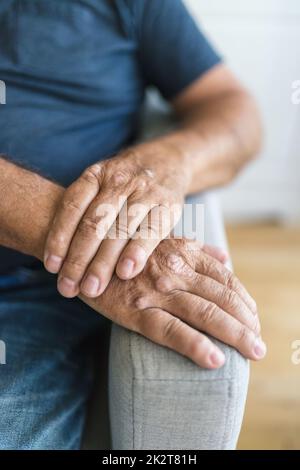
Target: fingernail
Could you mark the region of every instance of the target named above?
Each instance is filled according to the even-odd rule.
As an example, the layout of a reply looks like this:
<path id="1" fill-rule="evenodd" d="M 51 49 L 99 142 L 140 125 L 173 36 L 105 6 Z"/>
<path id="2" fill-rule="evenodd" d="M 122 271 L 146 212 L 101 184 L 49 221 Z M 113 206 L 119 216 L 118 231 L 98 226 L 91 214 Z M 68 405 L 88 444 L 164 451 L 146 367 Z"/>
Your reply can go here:
<path id="1" fill-rule="evenodd" d="M 225 357 L 223 353 L 219 350 L 215 350 L 215 351 L 211 353 L 209 357 L 211 364 L 215 367 L 219 367 L 223 365 L 225 361 Z"/>
<path id="2" fill-rule="evenodd" d="M 98 278 L 96 276 L 92 275 L 88 275 L 86 279 L 84 281 L 82 285 L 82 292 L 88 296 L 93 296 L 93 297 L 97 295 L 100 287 L 100 282 Z"/>
<path id="3" fill-rule="evenodd" d="M 47 270 L 51 273 L 55 274 L 56 273 L 60 270 L 62 262 L 62 258 L 58 256 L 54 255 L 49 255 L 45 257 L 45 266 Z"/>
<path id="4" fill-rule="evenodd" d="M 76 295 L 76 282 L 66 277 L 60 277 L 58 281 L 59 292 L 64 296 L 67 297 L 72 297 Z"/>
<path id="5" fill-rule="evenodd" d="M 255 343 L 253 351 L 254 351 L 255 356 L 259 359 L 263 358 L 266 354 L 267 349 L 266 345 L 261 339 L 257 339 Z"/>
<path id="6" fill-rule="evenodd" d="M 134 262 L 130 259 L 126 258 L 121 261 L 119 266 L 118 268 L 118 272 L 122 278 L 128 278 L 132 275 L 134 267 Z"/>

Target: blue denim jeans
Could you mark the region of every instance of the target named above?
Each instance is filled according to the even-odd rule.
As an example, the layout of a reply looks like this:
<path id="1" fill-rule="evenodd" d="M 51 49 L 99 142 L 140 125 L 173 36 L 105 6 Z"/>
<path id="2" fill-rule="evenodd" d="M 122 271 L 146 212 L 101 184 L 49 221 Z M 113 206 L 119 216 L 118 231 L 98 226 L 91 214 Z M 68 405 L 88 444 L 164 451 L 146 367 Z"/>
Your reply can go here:
<path id="1" fill-rule="evenodd" d="M 108 321 L 77 299 L 68 300 L 61 297 L 56 290 L 55 278 L 44 271 L 20 268 L 7 277 L 0 276 L 0 339 L 6 344 L 6 364 L 0 365 L 0 449 L 76 449 L 80 448 L 85 419 L 86 405 L 91 392 L 93 381 L 93 359 L 97 342 L 101 341 L 108 329 Z"/>

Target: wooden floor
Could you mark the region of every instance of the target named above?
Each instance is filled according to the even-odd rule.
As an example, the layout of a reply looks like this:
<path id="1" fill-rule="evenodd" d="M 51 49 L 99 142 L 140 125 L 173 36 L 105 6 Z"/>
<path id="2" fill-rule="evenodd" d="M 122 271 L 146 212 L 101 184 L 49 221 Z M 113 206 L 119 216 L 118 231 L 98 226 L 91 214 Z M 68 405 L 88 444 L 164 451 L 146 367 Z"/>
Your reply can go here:
<path id="1" fill-rule="evenodd" d="M 252 364 L 250 386 L 244 423 L 239 442 L 239 449 L 300 449 L 300 365 L 294 365 L 291 359 L 293 351 L 292 342 L 300 338 L 300 228 L 287 228 L 269 224 L 271 225 L 230 226 L 227 231 L 236 274 L 242 280 L 258 303 L 261 319 L 264 339 L 268 346 L 268 357 L 261 362 Z"/>

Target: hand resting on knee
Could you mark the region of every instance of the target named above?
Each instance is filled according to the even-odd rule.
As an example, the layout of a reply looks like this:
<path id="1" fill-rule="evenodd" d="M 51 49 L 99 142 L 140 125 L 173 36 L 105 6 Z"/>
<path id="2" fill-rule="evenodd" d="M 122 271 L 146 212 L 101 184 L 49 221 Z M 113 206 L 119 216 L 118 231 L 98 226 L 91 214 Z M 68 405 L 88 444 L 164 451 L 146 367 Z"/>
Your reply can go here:
<path id="1" fill-rule="evenodd" d="M 149 259 L 145 268 L 136 278 L 124 281 L 114 275 L 104 293 L 95 299 L 80 297 L 93 308 L 122 326 L 139 333 L 157 343 L 172 349 L 189 358 L 201 367 L 213 369 L 221 367 L 225 360 L 224 353 L 209 339 L 208 335 L 236 348 L 244 357 L 254 360 L 263 358 L 267 350 L 260 336 L 260 325 L 255 302 L 234 274 L 219 261 L 204 251 L 198 242 L 181 239 L 166 239 L 159 245 Z"/>

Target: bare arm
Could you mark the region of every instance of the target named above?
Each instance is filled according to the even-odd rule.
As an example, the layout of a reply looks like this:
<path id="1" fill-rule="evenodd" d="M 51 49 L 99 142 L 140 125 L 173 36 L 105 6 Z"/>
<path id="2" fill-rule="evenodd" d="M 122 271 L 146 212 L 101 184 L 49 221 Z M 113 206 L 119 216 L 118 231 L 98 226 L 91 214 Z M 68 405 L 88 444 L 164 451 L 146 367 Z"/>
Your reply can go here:
<path id="1" fill-rule="evenodd" d="M 61 187 L 36 174 L 11 163 L 0 157 L 0 244 L 32 256 L 42 259 L 44 244 L 49 228 L 49 224 L 53 217 L 63 192 Z"/>
<path id="2" fill-rule="evenodd" d="M 190 169 L 190 178 L 187 193 L 198 192 L 216 186 L 223 185 L 231 181 L 243 167 L 249 161 L 256 156 L 261 144 L 262 134 L 260 116 L 255 101 L 236 79 L 225 65 L 219 65 L 213 69 L 174 99 L 173 104 L 175 110 L 181 120 L 181 127 L 179 131 L 162 138 L 162 142 L 169 143 L 181 151 L 183 164 Z"/>

